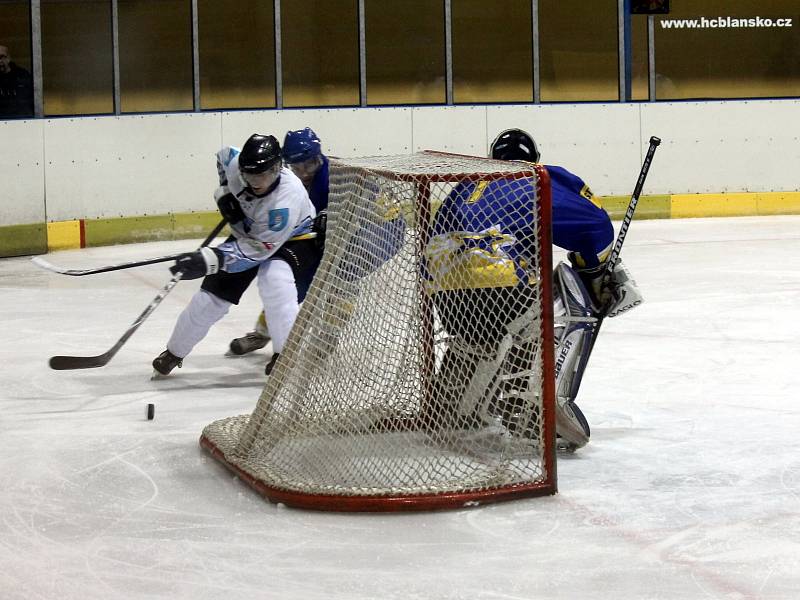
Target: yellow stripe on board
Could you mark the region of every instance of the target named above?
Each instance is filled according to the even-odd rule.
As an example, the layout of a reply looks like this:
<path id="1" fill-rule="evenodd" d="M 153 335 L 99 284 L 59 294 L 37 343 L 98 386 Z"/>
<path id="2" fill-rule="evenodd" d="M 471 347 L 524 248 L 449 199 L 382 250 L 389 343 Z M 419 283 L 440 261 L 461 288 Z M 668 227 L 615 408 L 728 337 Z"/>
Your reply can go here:
<path id="1" fill-rule="evenodd" d="M 753 193 L 693 194 L 676 194 L 671 197 L 671 218 L 704 217 L 747 216 L 785 214 L 800 214 L 800 192 L 758 192 Z"/>
<path id="2" fill-rule="evenodd" d="M 47 223 L 47 243 L 48 251 L 81 248 L 81 224 L 80 220 L 71 220 L 73 221 L 53 222 Z"/>
<path id="3" fill-rule="evenodd" d="M 800 192 L 763 192 L 756 193 L 758 214 L 763 215 L 800 214 Z"/>

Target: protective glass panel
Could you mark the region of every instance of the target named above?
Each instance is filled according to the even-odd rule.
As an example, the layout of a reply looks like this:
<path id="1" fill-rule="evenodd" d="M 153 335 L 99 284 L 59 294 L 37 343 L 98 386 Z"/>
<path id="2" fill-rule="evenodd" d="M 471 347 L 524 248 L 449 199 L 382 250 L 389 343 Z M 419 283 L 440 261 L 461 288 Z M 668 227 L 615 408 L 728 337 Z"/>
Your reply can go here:
<path id="1" fill-rule="evenodd" d="M 618 21 L 617 0 L 539 0 L 539 29 L 541 53 L 540 68 L 541 101 L 615 101 L 619 99 L 618 65 Z"/>
<path id="2" fill-rule="evenodd" d="M 33 96 L 30 17 L 29 2 L 25 1 L 0 2 L 1 19 L 0 17 L 0 118 L 20 118 L 33 116 Z"/>
<path id="3" fill-rule="evenodd" d="M 113 71 L 111 7 L 111 0 L 44 0 L 41 4 L 42 62 L 45 115 L 69 115 L 113 113 Z"/>
<path id="4" fill-rule="evenodd" d="M 481 0 L 461 0 L 452 4 L 452 34 L 454 99 L 455 103 L 488 102 L 528 102 L 533 100 L 532 65 L 532 16 L 530 0 L 515 0 L 499 3 L 487 3 Z"/>
<path id="5" fill-rule="evenodd" d="M 648 28 L 647 17 L 643 15 L 632 15 L 631 20 L 631 69 L 632 73 L 631 90 L 631 100 L 649 100 L 649 68 L 648 63 L 649 59 L 648 32 Z"/>
<path id="6" fill-rule="evenodd" d="M 187 0 L 119 0 L 119 38 L 121 112 L 138 112 L 191 110 L 193 106 L 193 88 L 191 3 Z"/>
<path id="7" fill-rule="evenodd" d="M 281 0 L 281 39 L 283 98 L 284 106 L 290 107 L 309 106 L 350 106 L 359 104 L 358 8 L 356 0 Z"/>
<path id="8" fill-rule="evenodd" d="M 715 98 L 800 96 L 800 4 L 795 0 L 772 0 L 768 2 L 754 2 L 750 0 L 672 0 L 670 15 L 658 15 L 655 19 L 655 40 L 657 79 L 656 99 Z"/>
<path id="9" fill-rule="evenodd" d="M 198 22 L 200 69 L 200 96 L 202 109 L 238 108 L 266 108 L 275 106 L 274 14 L 273 3 L 260 0 L 198 0 Z"/>
<path id="10" fill-rule="evenodd" d="M 443 103 L 446 97 L 445 86 L 445 44 L 444 7 L 441 0 L 410 0 L 388 4 L 380 0 L 365 0 L 367 99 L 369 105 Z"/>

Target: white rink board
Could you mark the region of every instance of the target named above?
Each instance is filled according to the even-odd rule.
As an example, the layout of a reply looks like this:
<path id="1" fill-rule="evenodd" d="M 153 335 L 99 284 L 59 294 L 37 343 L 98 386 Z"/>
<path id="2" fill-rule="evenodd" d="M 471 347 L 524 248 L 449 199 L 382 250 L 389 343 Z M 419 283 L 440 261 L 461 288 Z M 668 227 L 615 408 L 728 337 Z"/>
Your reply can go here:
<path id="1" fill-rule="evenodd" d="M 221 145 L 227 145 L 241 147 L 248 137 L 254 133 L 269 134 L 275 135 L 282 144 L 285 131 L 297 129 L 307 126 L 308 115 L 298 114 L 306 111 L 262 111 L 252 110 L 220 113 L 222 138 Z"/>
<path id="2" fill-rule="evenodd" d="M 799 191 L 800 184 L 800 100 L 759 100 L 761 101 L 662 103 L 648 105 L 642 112 L 642 132 L 660 132 L 666 141 L 657 161 L 667 163 L 670 167 L 654 169 L 648 179 L 648 187 L 659 189 L 663 193 L 709 193 L 734 192 Z"/>
<path id="3" fill-rule="evenodd" d="M 641 166 L 642 154 L 639 131 L 640 106 L 632 104 L 560 104 L 553 105 L 501 106 L 488 108 L 487 114 L 488 132 L 491 136 L 504 129 L 518 127 L 531 133 L 537 143 L 543 164 L 562 166 L 582 177 L 597 195 L 623 195 L 630 194 Z M 647 193 L 655 193 L 653 185 L 648 185 Z"/>
<path id="4" fill-rule="evenodd" d="M 310 127 L 320 136 L 324 152 L 329 156 L 347 157 L 367 155 L 386 155 L 412 153 L 411 134 L 412 108 L 378 108 L 289 109 L 280 111 L 255 111 L 224 113 L 222 117 L 224 143 L 240 147 L 253 132 L 275 135 L 282 144 L 286 131 Z"/>
<path id="5" fill-rule="evenodd" d="M 664 140 L 643 193 L 658 194 L 800 190 L 800 100 L 712 101 L 714 102 L 549 104 L 300 109 L 198 113 L 183 113 L 14 121 L 1 121 L 0 176 L 5 196 L 25 200 L 3 206 L 0 226 L 42 221 L 45 204 L 47 221 L 213 210 L 212 192 L 217 183 L 213 154 L 224 144 L 240 146 L 252 132 L 272 133 L 281 140 L 287 130 L 311 126 L 320 136 L 327 155 L 345 157 L 403 154 L 424 148 L 483 155 L 498 131 L 513 126 L 527 129 L 538 142 L 545 164 L 562 165 L 582 176 L 597 195 L 628 195 L 632 191 L 651 134 Z"/>
<path id="6" fill-rule="evenodd" d="M 328 155 L 343 157 L 405 154 L 413 152 L 412 131 L 412 116 L 415 109 L 409 108 L 382 107 L 381 108 L 347 109 L 323 109 L 310 116 L 309 124 L 320 137 Z"/>
<path id="7" fill-rule="evenodd" d="M 485 106 L 456 107 L 425 107 L 415 108 L 413 112 L 413 139 L 414 151 L 427 150 L 436 150 L 476 156 L 486 156 L 488 152 L 488 140 L 490 141 L 497 132 L 487 131 Z"/>
<path id="8" fill-rule="evenodd" d="M 4 121 L 0 120 L 0 199 L 0 225 L 22 224 L 42 222 L 45 218 L 44 187 L 44 159 L 42 142 L 44 122 L 34 120 Z"/>
<path id="9" fill-rule="evenodd" d="M 217 181 L 214 154 L 219 148 L 219 115 L 196 113 L 55 119 L 46 121 L 45 149 L 46 163 L 47 221 L 58 221 L 83 218 L 106 218 L 214 210 L 213 191 Z"/>

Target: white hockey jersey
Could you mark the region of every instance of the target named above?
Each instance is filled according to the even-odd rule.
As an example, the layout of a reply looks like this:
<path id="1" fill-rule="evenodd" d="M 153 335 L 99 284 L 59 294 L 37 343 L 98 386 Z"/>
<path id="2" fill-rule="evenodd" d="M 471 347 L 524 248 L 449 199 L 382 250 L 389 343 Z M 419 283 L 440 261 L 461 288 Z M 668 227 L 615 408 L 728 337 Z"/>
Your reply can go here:
<path id="1" fill-rule="evenodd" d="M 281 169 L 278 184 L 269 194 L 259 197 L 251 194 L 241 177 L 238 165 L 239 148 L 225 146 L 217 154 L 217 162 L 220 184 L 214 195 L 216 201 L 227 193 L 233 194 L 239 201 L 245 216 L 243 221 L 230 226 L 236 240 L 217 246 L 224 254 L 223 270 L 230 272 L 239 272 L 253 267 L 270 258 L 285 242 L 294 237 L 311 232 L 316 211 L 301 180 L 285 166 Z"/>

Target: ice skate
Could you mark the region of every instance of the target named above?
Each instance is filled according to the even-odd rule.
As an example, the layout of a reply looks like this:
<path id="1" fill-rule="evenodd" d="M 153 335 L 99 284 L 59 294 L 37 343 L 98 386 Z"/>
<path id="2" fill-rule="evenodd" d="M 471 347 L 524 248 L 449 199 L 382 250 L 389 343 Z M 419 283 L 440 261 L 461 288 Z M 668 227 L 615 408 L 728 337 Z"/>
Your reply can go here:
<path id="1" fill-rule="evenodd" d="M 170 374 L 176 367 L 181 368 L 182 366 L 182 359 L 172 354 L 169 350 L 165 350 L 157 357 L 153 361 L 152 365 L 154 369 L 151 380 L 164 378 Z"/>
<path id="2" fill-rule="evenodd" d="M 265 375 L 269 376 L 271 373 L 281 353 L 276 353 L 272 355 L 272 356 L 265 366 Z"/>
<path id="3" fill-rule="evenodd" d="M 228 352 L 225 354 L 228 356 L 241 356 L 265 347 L 271 338 L 257 331 L 252 331 L 241 337 L 233 339 L 230 343 Z"/>

